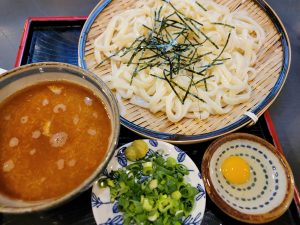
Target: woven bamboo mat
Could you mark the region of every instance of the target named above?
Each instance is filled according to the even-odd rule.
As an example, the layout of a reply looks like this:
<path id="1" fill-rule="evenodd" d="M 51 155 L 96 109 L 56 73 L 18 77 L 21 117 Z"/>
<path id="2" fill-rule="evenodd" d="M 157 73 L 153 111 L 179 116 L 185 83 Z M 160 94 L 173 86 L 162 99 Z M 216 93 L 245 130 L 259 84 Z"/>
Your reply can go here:
<path id="1" fill-rule="evenodd" d="M 229 113 L 224 115 L 211 115 L 207 120 L 189 119 L 184 119 L 179 122 L 175 123 L 168 121 L 164 113 L 160 112 L 155 114 L 151 113 L 147 110 L 131 104 L 127 101 L 123 101 L 126 108 L 126 114 L 122 116 L 129 121 L 137 125 L 151 130 L 173 134 L 194 135 L 208 133 L 225 127 L 231 124 L 241 118 L 245 112 L 250 110 L 262 102 L 274 86 L 279 77 L 283 64 L 283 47 L 281 43 L 281 35 L 276 29 L 271 20 L 261 7 L 252 0 L 217 0 L 216 2 L 227 6 L 232 11 L 247 11 L 251 17 L 257 21 L 264 29 L 266 33 L 266 38 L 264 43 L 257 55 L 257 62 L 255 66 L 259 74 L 250 82 L 253 90 L 251 99 L 246 103 L 235 106 L 233 110 Z M 94 49 L 93 45 L 95 38 L 99 36 L 105 29 L 107 24 L 114 15 L 132 7 L 140 1 L 132 0 L 120 0 L 116 1 L 112 1 L 97 17 L 91 27 L 87 35 L 87 39 L 85 47 L 85 59 L 88 70 L 100 76 L 110 73 L 110 65 L 103 66 L 95 68 L 97 64 L 94 57 Z M 261 111 L 259 116 L 269 107 L 267 106 Z"/>

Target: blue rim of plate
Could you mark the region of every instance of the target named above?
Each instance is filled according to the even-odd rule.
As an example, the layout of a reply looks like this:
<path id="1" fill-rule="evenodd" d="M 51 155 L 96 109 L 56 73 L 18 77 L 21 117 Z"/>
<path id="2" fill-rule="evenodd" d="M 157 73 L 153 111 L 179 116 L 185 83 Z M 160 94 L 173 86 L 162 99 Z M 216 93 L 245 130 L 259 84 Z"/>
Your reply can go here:
<path id="1" fill-rule="evenodd" d="M 254 2 L 267 14 L 273 23 L 277 31 L 281 36 L 281 42 L 283 50 L 283 64 L 278 78 L 270 93 L 255 107 L 251 111 L 253 114 L 258 115 L 262 114 L 273 102 L 281 91 L 287 77 L 291 61 L 291 51 L 290 42 L 286 31 L 280 19 L 275 12 L 269 5 L 268 3 L 263 0 L 251 0 Z M 125 127 L 144 136 L 164 140 L 173 143 L 195 143 L 215 138 L 234 131 L 252 122 L 251 118 L 245 115 L 236 121 L 220 129 L 206 133 L 194 135 L 190 135 L 174 134 L 156 131 L 145 128 L 135 124 L 120 116 L 120 121 Z M 97 5 L 90 14 L 84 25 L 79 39 L 78 52 L 78 62 L 79 66 L 86 70 L 88 69 L 84 58 L 85 46 L 87 35 L 93 23 L 98 16 L 112 0 L 105 0 Z"/>
<path id="2" fill-rule="evenodd" d="M 143 139 L 149 147 L 148 153 L 146 155 L 150 155 L 157 151 L 162 150 L 161 154 L 165 157 L 174 157 L 178 163 L 183 164 L 187 167 L 190 173 L 185 176 L 189 180 L 185 180 L 193 186 L 197 188 L 198 192 L 195 197 L 194 208 L 187 217 L 183 218 L 182 225 L 200 225 L 205 215 L 206 201 L 206 192 L 204 184 L 204 181 L 199 169 L 193 160 L 186 153 L 176 146 L 172 144 L 166 142 L 153 139 Z M 118 201 L 110 202 L 109 198 L 104 200 L 105 195 L 97 193 L 101 189 L 98 187 L 98 183 L 94 183 L 92 190 L 91 197 L 91 204 L 94 218 L 97 224 L 102 225 L 123 225 L 123 217 L 122 213 L 118 209 Z M 132 142 L 123 145 L 118 148 L 115 152 L 111 160 L 108 164 L 106 168 L 102 173 L 103 177 L 107 177 L 110 171 L 126 167 L 133 162 L 129 162 L 125 155 L 125 150 Z M 99 221 L 99 214 L 105 221 Z M 105 211 L 108 209 L 110 211 Z"/>

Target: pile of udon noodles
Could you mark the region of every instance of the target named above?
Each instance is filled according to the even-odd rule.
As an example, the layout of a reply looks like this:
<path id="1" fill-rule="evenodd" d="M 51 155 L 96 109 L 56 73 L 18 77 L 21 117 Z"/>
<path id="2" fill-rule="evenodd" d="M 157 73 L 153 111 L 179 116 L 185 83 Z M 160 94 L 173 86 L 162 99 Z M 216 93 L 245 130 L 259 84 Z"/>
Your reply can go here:
<path id="1" fill-rule="evenodd" d="M 165 112 L 168 119 L 173 122 L 180 121 L 183 117 L 205 119 L 212 115 L 228 113 L 235 105 L 249 101 L 251 94 L 251 87 L 249 83 L 256 75 L 255 65 L 257 53 L 265 39 L 265 33 L 261 26 L 245 12 L 231 12 L 227 7 L 208 0 L 174 0 L 170 1 L 154 0 L 142 1 L 143 6 L 127 10 L 113 17 L 107 26 L 106 30 L 94 42 L 95 49 L 94 54 L 98 64 L 109 59 L 111 64 L 111 74 L 101 77 L 115 93 L 120 104 L 123 99 L 130 99 L 130 103 L 149 109 L 153 113 L 160 111 Z M 202 68 L 207 68 L 204 75 L 209 78 L 202 82 L 198 82 L 204 76 L 193 76 L 192 83 L 198 85 L 191 85 L 191 74 L 183 70 L 172 76 L 173 84 L 177 84 L 177 92 L 182 96 L 187 93 L 182 90 L 190 90 L 184 102 L 180 100 L 168 82 L 158 78 L 164 76 L 163 71 L 168 65 L 162 65 L 142 70 L 133 76 L 139 57 L 134 57 L 132 65 L 128 63 L 133 53 L 129 51 L 127 55 L 117 54 L 122 49 L 129 48 L 136 39 L 142 35 L 146 37 L 151 32 L 146 26 L 151 28 L 155 25 L 153 17 L 159 13 L 161 18 L 174 14 L 174 8 L 187 18 L 191 18 L 201 24 L 198 30 L 202 45 L 197 48 L 197 55 L 204 55 L 199 62 L 195 63 L 193 68 L 198 71 Z M 142 53 L 144 57 L 153 56 L 153 52 L 147 50 Z M 215 66 L 206 66 L 213 63 L 217 56 L 220 63 Z M 183 22 L 175 15 L 170 18 L 176 21 Z M 192 43 L 194 34 L 190 32 L 188 36 Z M 169 33 L 174 37 L 175 35 L 170 27 Z M 175 40 L 179 42 L 184 40 Z"/>

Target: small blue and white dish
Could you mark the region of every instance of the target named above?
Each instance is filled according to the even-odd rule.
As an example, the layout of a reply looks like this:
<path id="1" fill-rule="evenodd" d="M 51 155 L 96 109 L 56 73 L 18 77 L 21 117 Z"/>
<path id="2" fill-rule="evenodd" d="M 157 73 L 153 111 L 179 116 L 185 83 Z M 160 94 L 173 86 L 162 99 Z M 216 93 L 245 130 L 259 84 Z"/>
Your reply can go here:
<path id="1" fill-rule="evenodd" d="M 228 215 L 238 220 L 249 223 L 265 223 L 274 220 L 283 214 L 288 208 L 293 198 L 294 188 L 294 181 L 292 172 L 287 162 L 282 154 L 273 146 L 265 140 L 253 135 L 242 133 L 234 133 L 218 139 L 211 144 L 204 154 L 201 167 L 206 190 L 213 202 Z M 232 183 L 224 175 L 222 166 L 229 157 L 238 157 L 245 161 L 249 165 L 250 173 L 249 179 L 242 184 Z M 236 169 L 235 176 L 239 173 Z"/>
<path id="2" fill-rule="evenodd" d="M 168 157 L 170 156 L 176 159 L 178 163 L 185 165 L 189 171 L 189 175 L 185 176 L 185 181 L 189 183 L 194 187 L 198 188 L 198 193 L 195 198 L 195 203 L 194 208 L 189 216 L 185 217 L 182 222 L 183 225 L 200 225 L 202 221 L 204 215 L 206 202 L 206 194 L 203 182 L 202 177 L 197 167 L 187 154 L 177 147 L 171 144 L 160 141 L 148 139 L 143 140 L 148 144 L 149 148 L 149 152 L 154 151 L 159 151 L 163 156 Z M 110 202 L 110 193 L 109 188 L 100 188 L 98 184 L 95 183 L 92 190 L 92 194 L 91 199 L 92 209 L 95 220 L 98 225 L 123 225 L 123 218 L 122 213 L 118 209 L 118 205 L 117 201 L 113 202 Z M 116 150 L 114 155 L 103 174 L 104 176 L 109 173 L 113 170 L 116 170 L 131 164 L 131 162 L 127 160 L 123 150 L 132 143 L 129 143 L 122 146 Z"/>

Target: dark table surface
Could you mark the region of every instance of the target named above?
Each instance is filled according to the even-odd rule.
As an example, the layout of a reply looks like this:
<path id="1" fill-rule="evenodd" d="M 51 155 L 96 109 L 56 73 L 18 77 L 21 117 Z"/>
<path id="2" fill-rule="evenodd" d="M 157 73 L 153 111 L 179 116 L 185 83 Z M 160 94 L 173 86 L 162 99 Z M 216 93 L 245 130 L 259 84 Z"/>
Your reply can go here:
<path id="1" fill-rule="evenodd" d="M 300 124 L 300 96 L 297 92 L 300 81 L 300 77 L 296 75 L 300 68 L 300 63 L 296 62 L 300 59 L 300 29 L 300 0 L 269 0 L 267 1 L 278 14 L 286 28 L 291 41 L 292 51 L 292 62 L 288 78 L 282 92 L 270 108 L 270 111 L 281 143 L 286 155 L 287 159 L 291 166 L 294 173 L 296 184 L 300 187 L 300 138 L 298 138 L 298 132 Z M 0 0 L 0 67 L 6 69 L 10 69 L 14 67 L 15 58 L 17 53 L 25 19 L 30 16 L 87 16 L 89 13 L 98 2 L 95 0 L 29 0 L 25 1 L 21 0 Z"/>

